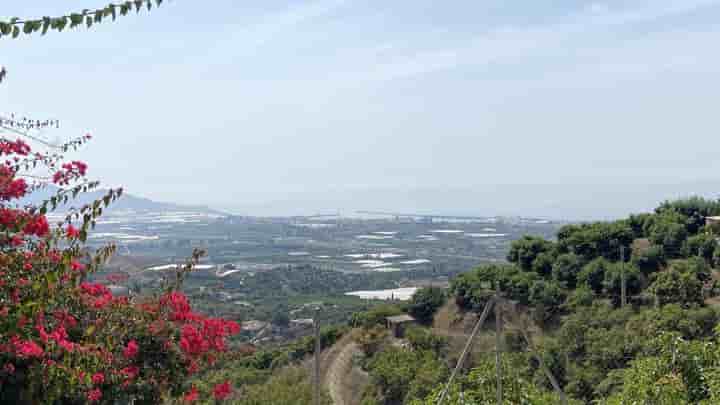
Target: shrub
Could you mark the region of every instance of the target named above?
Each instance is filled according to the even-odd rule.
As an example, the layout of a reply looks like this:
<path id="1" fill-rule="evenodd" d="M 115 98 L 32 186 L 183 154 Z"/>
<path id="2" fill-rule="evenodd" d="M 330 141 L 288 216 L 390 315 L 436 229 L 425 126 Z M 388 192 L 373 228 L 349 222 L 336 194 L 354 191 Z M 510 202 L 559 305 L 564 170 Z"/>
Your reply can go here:
<path id="1" fill-rule="evenodd" d="M 433 287 L 432 287 L 418 289 L 413 296 L 408 306 L 408 311 L 419 323 L 428 324 L 432 323 L 435 312 L 445 303 L 445 295 L 443 289 Z"/>

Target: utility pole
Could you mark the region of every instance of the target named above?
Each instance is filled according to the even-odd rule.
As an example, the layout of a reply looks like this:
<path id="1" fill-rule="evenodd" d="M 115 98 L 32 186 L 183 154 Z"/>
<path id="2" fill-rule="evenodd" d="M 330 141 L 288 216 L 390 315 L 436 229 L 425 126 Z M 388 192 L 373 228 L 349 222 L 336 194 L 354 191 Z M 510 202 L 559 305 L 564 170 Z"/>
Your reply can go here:
<path id="1" fill-rule="evenodd" d="M 499 302 L 500 304 L 500 287 L 499 282 L 496 282 L 495 305 L 495 322 L 496 346 L 495 350 L 496 354 L 496 374 L 497 382 L 496 386 L 497 392 L 497 405 L 502 405 L 502 379 L 501 356 L 501 312 Z"/>
<path id="2" fill-rule="evenodd" d="M 621 245 L 620 249 L 621 269 L 621 307 L 624 308 L 626 303 L 626 292 L 625 269 L 625 247 Z"/>
<path id="3" fill-rule="evenodd" d="M 468 354 L 471 350 L 472 345 L 475 338 L 484 323 L 485 320 L 489 314 L 490 310 L 495 303 L 494 297 L 489 299 L 486 303 L 482 313 L 471 334 L 468 339 L 454 370 L 453 371 L 449 379 L 438 400 L 436 405 L 442 405 L 449 390 L 455 378 L 462 366 Z"/>
<path id="4" fill-rule="evenodd" d="M 315 351 L 314 352 L 314 374 L 313 383 L 314 387 L 313 395 L 314 405 L 320 405 L 320 358 L 321 350 L 320 333 L 319 308 L 316 312 L 314 322 Z"/>

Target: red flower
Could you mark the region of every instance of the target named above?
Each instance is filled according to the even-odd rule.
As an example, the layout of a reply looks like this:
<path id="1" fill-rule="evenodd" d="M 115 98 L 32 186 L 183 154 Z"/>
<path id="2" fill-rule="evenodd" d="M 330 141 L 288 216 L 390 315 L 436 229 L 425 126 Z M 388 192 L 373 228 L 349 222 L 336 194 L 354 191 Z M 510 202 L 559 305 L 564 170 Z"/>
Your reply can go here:
<path id="1" fill-rule="evenodd" d="M 136 366 L 130 366 L 122 369 L 121 372 L 123 374 L 128 378 L 128 380 L 134 379 L 138 374 L 140 369 Z"/>
<path id="2" fill-rule="evenodd" d="M 80 236 L 80 232 L 71 224 L 67 226 L 66 234 L 67 238 L 72 239 L 78 238 Z"/>
<path id="3" fill-rule="evenodd" d="M 75 344 L 67 340 L 63 339 L 57 341 L 58 345 L 68 352 L 72 352 L 75 348 Z"/>
<path id="4" fill-rule="evenodd" d="M 61 169 L 54 173 L 53 178 L 53 182 L 60 185 L 67 185 L 73 180 L 85 176 L 87 170 L 87 166 L 84 162 L 76 161 L 71 161 L 73 162 L 62 164 Z"/>
<path id="5" fill-rule="evenodd" d="M 74 259 L 71 263 L 71 270 L 74 271 L 82 271 L 85 269 L 85 265 L 75 260 Z"/>
<path id="6" fill-rule="evenodd" d="M 27 271 L 31 270 L 33 267 L 31 263 L 27 262 L 25 262 L 23 266 L 23 269 Z"/>
<path id="7" fill-rule="evenodd" d="M 25 233 L 42 237 L 46 236 L 49 232 L 50 228 L 47 219 L 44 215 L 39 215 L 35 217 L 28 220 L 23 229 Z"/>
<path id="8" fill-rule="evenodd" d="M 136 341 L 134 340 L 130 340 L 132 341 L 129 341 L 123 353 L 124 357 L 128 359 L 134 358 L 138 353 L 139 349 L 139 347 Z"/>
<path id="9" fill-rule="evenodd" d="M 231 393 L 232 390 L 229 381 L 224 382 L 224 383 L 216 385 L 213 389 L 213 394 L 216 400 L 223 400 L 227 398 Z"/>
<path id="10" fill-rule="evenodd" d="M 14 234 L 11 240 L 11 245 L 14 247 L 18 247 L 24 244 L 24 240 L 21 234 Z"/>
<path id="11" fill-rule="evenodd" d="M 96 373 L 92 376 L 92 380 L 93 384 L 98 385 L 103 384 L 105 380 L 104 374 L 99 372 L 97 373 Z"/>
<path id="12" fill-rule="evenodd" d="M 36 343 L 32 341 L 19 341 L 15 343 L 15 348 L 17 353 L 19 357 L 24 358 L 41 357 L 44 352 L 42 348 Z"/>
<path id="13" fill-rule="evenodd" d="M 55 250 L 54 250 L 49 253 L 49 257 L 51 262 L 56 264 L 60 262 L 61 258 L 61 255 Z"/>
<path id="14" fill-rule="evenodd" d="M 195 401 L 199 398 L 199 394 L 197 388 L 194 386 L 192 386 L 190 391 L 184 396 L 184 401 L 190 403 Z"/>
<path id="15" fill-rule="evenodd" d="M 87 393 L 87 398 L 89 402 L 95 402 L 99 401 L 102 397 L 102 394 L 101 390 L 96 388 Z"/>

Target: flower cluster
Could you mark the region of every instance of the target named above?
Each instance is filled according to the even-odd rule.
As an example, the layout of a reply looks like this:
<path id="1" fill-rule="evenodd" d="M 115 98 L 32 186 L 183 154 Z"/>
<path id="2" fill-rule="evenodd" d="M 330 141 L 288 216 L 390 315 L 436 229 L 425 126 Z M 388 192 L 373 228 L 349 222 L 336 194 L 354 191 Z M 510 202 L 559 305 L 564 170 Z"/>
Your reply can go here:
<path id="1" fill-rule="evenodd" d="M 9 159 L 0 168 L 0 391 L 23 393 L 24 400 L 33 403 L 103 403 L 132 402 L 157 403 L 171 392 L 186 392 L 183 398 L 189 402 L 201 398 L 195 387 L 185 387 L 187 377 L 213 362 L 227 350 L 227 338 L 239 332 L 239 324 L 224 319 L 210 318 L 194 312 L 186 296 L 172 288 L 156 298 L 142 299 L 115 295 L 105 284 L 83 281 L 112 253 L 112 248 L 101 248 L 93 253 L 82 246 L 88 225 L 99 213 L 91 212 L 84 216 L 82 226 L 65 225 L 52 228 L 42 210 L 31 206 L 18 208 L 17 200 L 27 195 L 31 190 L 12 165 L 19 157 L 32 154 L 31 148 L 22 141 L 13 142 L 0 140 L 0 153 Z M 78 160 L 59 165 L 51 180 L 58 185 L 68 185 L 86 176 L 87 165 Z M 227 382 L 214 387 L 213 395 L 216 400 L 227 399 L 233 388 Z M 106 277 L 109 282 L 126 282 L 126 274 Z M 56 163 L 40 160 L 52 171 Z"/>
<path id="2" fill-rule="evenodd" d="M 68 185 L 73 181 L 80 178 L 84 177 L 86 175 L 87 167 L 85 163 L 78 161 L 71 161 L 73 162 L 66 163 L 61 166 L 61 170 L 59 170 L 54 173 L 52 181 L 58 185 Z"/>
<path id="3" fill-rule="evenodd" d="M 12 141 L 4 139 L 0 140 L 0 155 L 12 155 L 27 156 L 31 151 L 31 147 L 21 139 L 17 139 L 16 141 Z"/>

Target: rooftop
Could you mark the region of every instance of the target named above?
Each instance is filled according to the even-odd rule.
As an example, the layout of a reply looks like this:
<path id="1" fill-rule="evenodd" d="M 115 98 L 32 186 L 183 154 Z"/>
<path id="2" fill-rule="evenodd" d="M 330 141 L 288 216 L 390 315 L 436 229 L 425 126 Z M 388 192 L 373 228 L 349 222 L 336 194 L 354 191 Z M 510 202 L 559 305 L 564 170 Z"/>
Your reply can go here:
<path id="1" fill-rule="evenodd" d="M 416 320 L 412 316 L 405 314 L 401 315 L 393 316 L 386 317 L 386 320 L 392 323 L 414 322 Z"/>

